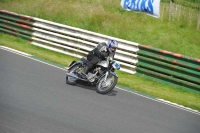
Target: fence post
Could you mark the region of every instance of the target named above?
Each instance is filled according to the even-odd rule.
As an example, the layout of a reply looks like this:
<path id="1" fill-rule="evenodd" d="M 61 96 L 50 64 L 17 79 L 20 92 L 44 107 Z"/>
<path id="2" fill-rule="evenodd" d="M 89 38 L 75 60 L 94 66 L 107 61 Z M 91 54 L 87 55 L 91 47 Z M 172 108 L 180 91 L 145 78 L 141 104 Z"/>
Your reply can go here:
<path id="1" fill-rule="evenodd" d="M 198 8 L 199 12 L 197 25 L 197 29 L 199 29 L 200 27 L 200 8 Z"/>
<path id="2" fill-rule="evenodd" d="M 169 13 L 169 21 L 171 21 L 173 9 L 173 0 L 170 0 L 170 4 Z"/>

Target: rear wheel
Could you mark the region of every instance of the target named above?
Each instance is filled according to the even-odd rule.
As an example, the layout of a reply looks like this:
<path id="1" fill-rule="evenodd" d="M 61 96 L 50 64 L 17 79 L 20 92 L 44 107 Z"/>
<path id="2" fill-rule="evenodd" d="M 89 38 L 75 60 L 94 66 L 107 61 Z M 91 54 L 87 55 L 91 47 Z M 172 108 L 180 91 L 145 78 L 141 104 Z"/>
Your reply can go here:
<path id="1" fill-rule="evenodd" d="M 76 81 L 77 79 L 73 77 L 69 76 L 66 76 L 66 83 L 71 85 L 75 85 L 77 82 Z M 67 73 L 73 73 L 77 70 L 79 65 L 77 65 L 79 64 L 75 65 L 67 71 L 69 72 Z"/>
<path id="2" fill-rule="evenodd" d="M 113 90 L 117 83 L 118 79 L 117 77 L 113 75 L 109 75 L 106 80 L 107 81 L 104 81 L 105 77 L 105 76 L 101 78 L 99 82 L 96 87 L 97 87 L 96 92 L 102 94 L 106 94 Z"/>

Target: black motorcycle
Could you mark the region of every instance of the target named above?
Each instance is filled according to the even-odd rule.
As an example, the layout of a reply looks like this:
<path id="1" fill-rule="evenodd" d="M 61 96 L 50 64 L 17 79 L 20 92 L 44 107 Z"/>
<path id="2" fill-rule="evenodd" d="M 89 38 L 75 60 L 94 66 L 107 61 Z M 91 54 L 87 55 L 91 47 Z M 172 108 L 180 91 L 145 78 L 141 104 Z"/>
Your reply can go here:
<path id="1" fill-rule="evenodd" d="M 76 83 L 79 81 L 83 81 L 92 85 L 95 85 L 96 87 L 96 92 L 101 94 L 105 94 L 113 90 L 116 85 L 118 80 L 118 78 L 117 74 L 113 71 L 121 69 L 120 68 L 120 64 L 115 61 L 112 60 L 112 58 L 108 57 L 107 56 L 106 60 L 99 61 L 94 67 L 89 70 L 87 76 L 84 75 L 82 71 L 83 71 L 84 67 L 87 65 L 88 61 L 86 58 L 81 58 L 80 61 L 72 61 L 69 66 L 69 68 L 66 74 L 66 83 L 72 85 L 78 84 Z"/>

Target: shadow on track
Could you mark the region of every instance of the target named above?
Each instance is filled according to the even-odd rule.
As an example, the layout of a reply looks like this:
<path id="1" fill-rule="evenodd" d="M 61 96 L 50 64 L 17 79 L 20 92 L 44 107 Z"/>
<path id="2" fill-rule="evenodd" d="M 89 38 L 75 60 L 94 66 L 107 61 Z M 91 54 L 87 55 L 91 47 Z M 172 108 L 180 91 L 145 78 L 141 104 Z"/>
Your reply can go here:
<path id="1" fill-rule="evenodd" d="M 96 91 L 96 86 L 94 85 L 92 85 L 86 82 L 82 81 L 77 81 L 79 82 L 75 85 L 84 89 L 86 89 Z M 112 91 L 106 94 L 103 95 L 112 96 L 116 96 L 118 92 L 119 91 L 117 91 L 113 89 Z"/>

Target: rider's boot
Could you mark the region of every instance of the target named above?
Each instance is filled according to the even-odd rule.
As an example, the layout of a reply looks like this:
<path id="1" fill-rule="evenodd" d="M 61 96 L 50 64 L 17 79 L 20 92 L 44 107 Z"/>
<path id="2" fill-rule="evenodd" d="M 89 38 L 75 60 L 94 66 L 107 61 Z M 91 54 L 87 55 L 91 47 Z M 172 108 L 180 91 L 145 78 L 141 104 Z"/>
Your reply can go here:
<path id="1" fill-rule="evenodd" d="M 85 77 L 86 79 L 87 77 L 87 75 L 89 68 L 88 66 L 85 66 L 83 69 L 82 73 Z"/>

